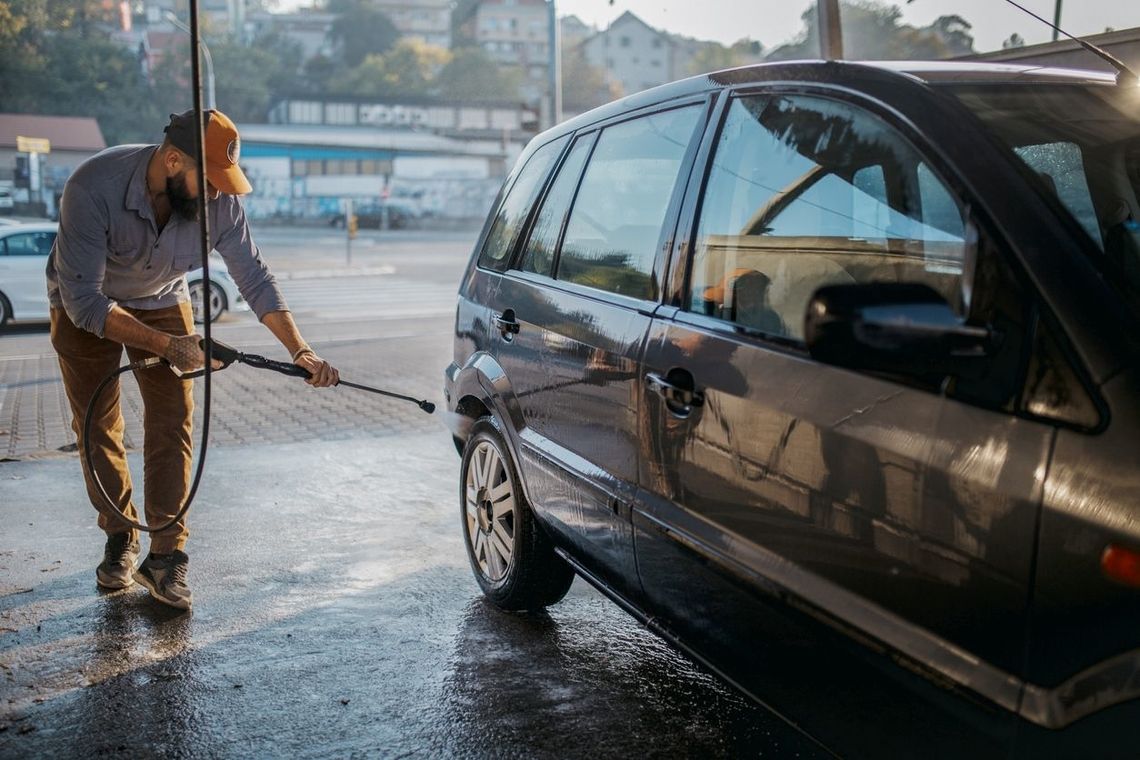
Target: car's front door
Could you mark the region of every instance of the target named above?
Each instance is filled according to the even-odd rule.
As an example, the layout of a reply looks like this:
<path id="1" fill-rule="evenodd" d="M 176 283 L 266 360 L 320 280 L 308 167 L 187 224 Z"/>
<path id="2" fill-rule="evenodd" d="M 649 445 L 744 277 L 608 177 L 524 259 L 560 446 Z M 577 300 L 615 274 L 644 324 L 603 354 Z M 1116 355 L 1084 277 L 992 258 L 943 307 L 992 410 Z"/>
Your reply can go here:
<path id="1" fill-rule="evenodd" d="M 712 149 L 680 308 L 653 321 L 643 364 L 647 452 L 635 522 L 639 569 L 653 611 L 663 611 L 681 640 L 692 639 L 749 686 L 790 698 L 813 682 L 805 670 L 794 680 L 771 677 L 787 664 L 788 649 L 773 644 L 773 609 L 793 610 L 802 620 L 825 621 L 828 634 L 884 652 L 937 680 L 1017 708 L 1017 673 L 1023 648 L 1034 526 L 1051 429 L 945 396 L 936 383 L 853 372 L 815 362 L 803 351 L 804 316 L 811 293 L 822 285 L 917 281 L 937 289 L 965 318 L 994 296 L 971 291 L 967 264 L 978 255 L 968 215 L 947 184 L 905 137 L 879 116 L 853 103 L 821 96 L 758 94 L 731 98 Z M 826 694 L 865 695 L 844 714 L 871 720 L 890 701 L 869 684 Z M 1001 711 L 979 745 L 996 752 L 1007 742 L 1012 723 Z M 908 725 L 893 733 L 899 751 L 930 726 Z M 1016 364 L 995 359 L 990 378 L 1016 372 Z M 803 662 L 829 663 L 825 655 L 802 651 Z M 1005 330 L 1022 330 L 1015 313 Z"/>
<path id="2" fill-rule="evenodd" d="M 45 278 L 45 267 L 56 233 L 51 231 L 39 230 L 13 233 L 0 240 L 0 288 L 11 301 L 13 316 L 18 319 L 46 319 L 49 315 Z"/>

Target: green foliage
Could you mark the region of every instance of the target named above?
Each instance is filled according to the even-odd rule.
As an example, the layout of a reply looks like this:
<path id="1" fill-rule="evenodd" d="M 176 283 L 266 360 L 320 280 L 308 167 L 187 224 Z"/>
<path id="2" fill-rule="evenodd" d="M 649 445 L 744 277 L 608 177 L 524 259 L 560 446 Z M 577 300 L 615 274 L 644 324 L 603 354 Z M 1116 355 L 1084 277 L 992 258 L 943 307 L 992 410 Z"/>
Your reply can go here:
<path id="1" fill-rule="evenodd" d="M 696 74 L 736 67 L 758 62 L 762 59 L 762 47 L 759 42 L 746 39 L 741 39 L 729 47 L 713 42 L 705 43 L 687 65 L 687 73 Z"/>
<path id="2" fill-rule="evenodd" d="M 430 45 L 414 38 L 404 38 L 399 41 L 392 50 L 385 54 L 369 55 L 360 65 L 328 82 L 328 91 L 333 93 L 361 97 L 423 96 L 434 93 L 434 79 L 450 60 L 451 54 L 445 49 Z"/>
<path id="3" fill-rule="evenodd" d="M 849 59 L 887 60 L 938 59 L 973 53 L 973 39 L 969 32 L 972 26 L 959 16 L 943 16 L 928 27 L 918 28 L 901 23 L 901 11 L 898 7 L 871 0 L 853 0 L 840 3 L 844 56 Z M 817 5 L 813 4 L 802 15 L 804 29 L 796 41 L 776 48 L 767 56 L 767 60 L 789 60 L 820 57 Z"/>
<path id="4" fill-rule="evenodd" d="M 0 111 L 54 115 L 79 115 L 96 117 L 108 142 L 126 142 L 151 139 L 162 127 L 157 121 L 159 111 L 142 76 L 137 56 L 96 29 L 104 17 L 102 2 L 63 2 L 59 0 L 12 0 L 0 3 L 0 67 L 4 72 L 0 98 Z"/>
<path id="5" fill-rule="evenodd" d="M 620 83 L 608 81 L 603 70 L 588 63 L 580 47 L 565 54 L 562 63 L 563 102 L 566 107 L 573 110 L 586 110 L 616 99 L 622 95 Z"/>
<path id="6" fill-rule="evenodd" d="M 338 45 L 341 63 L 350 69 L 359 66 L 368 56 L 386 53 L 396 44 L 400 37 L 399 31 L 385 14 L 363 0 L 331 0 L 327 10 L 340 16 L 333 22 L 331 36 Z"/>
<path id="7" fill-rule="evenodd" d="M 454 51 L 449 62 L 440 70 L 436 83 L 439 95 L 446 99 L 469 101 L 501 101 L 516 100 L 519 96 L 519 88 L 523 79 L 523 72 L 515 68 L 500 67 L 485 51 L 477 47 L 468 47 Z"/>

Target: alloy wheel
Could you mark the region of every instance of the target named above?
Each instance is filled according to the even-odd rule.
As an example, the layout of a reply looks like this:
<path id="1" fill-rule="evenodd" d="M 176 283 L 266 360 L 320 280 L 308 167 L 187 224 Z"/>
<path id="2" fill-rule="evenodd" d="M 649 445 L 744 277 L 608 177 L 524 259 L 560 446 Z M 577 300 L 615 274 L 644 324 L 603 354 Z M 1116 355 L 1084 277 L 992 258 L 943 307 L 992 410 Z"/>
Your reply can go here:
<path id="1" fill-rule="evenodd" d="M 199 280 L 189 285 L 189 292 L 193 313 L 193 318 L 196 323 L 203 322 L 202 305 L 203 291 L 205 287 L 204 281 Z M 211 283 L 208 289 L 210 300 L 209 305 L 211 321 L 216 320 L 225 308 L 225 297 L 220 287 Z"/>
<path id="2" fill-rule="evenodd" d="M 514 553 L 515 529 L 515 492 L 505 463 L 497 448 L 487 441 L 481 441 L 472 453 L 465 479 L 465 504 L 468 536 L 476 562 L 484 576 L 493 582 L 501 581 L 510 567 Z"/>

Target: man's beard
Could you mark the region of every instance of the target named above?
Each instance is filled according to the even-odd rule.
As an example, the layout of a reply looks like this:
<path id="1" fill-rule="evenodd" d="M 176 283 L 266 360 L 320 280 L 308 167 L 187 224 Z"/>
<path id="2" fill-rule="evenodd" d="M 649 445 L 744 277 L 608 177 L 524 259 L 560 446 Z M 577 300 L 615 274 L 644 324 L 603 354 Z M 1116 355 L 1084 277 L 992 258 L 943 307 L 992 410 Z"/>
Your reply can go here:
<path id="1" fill-rule="evenodd" d="M 192 221 L 197 220 L 199 208 L 198 199 L 189 195 L 187 189 L 184 171 L 174 177 L 166 177 L 166 195 L 174 213 L 180 217 Z"/>

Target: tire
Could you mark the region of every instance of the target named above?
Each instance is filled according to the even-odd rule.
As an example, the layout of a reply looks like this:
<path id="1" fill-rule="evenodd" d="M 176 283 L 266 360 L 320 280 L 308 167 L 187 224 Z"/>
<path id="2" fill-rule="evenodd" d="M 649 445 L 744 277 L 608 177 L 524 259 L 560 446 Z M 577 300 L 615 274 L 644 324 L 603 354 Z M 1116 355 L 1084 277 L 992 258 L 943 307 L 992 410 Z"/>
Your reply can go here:
<path id="1" fill-rule="evenodd" d="M 535 517 L 523 494 L 515 465 L 502 436 L 488 416 L 476 422 L 464 449 L 460 474 L 460 509 L 464 541 L 473 572 L 485 596 L 495 605 L 506 610 L 538 610 L 560 601 L 568 592 L 574 577 L 573 569 L 555 553 L 553 544 Z"/>
<path id="2" fill-rule="evenodd" d="M 8 301 L 4 295 L 0 292 L 0 328 L 1 330 L 12 317 L 12 310 Z"/>
<path id="3" fill-rule="evenodd" d="M 212 324 L 228 307 L 225 291 L 218 285 L 211 282 L 209 286 L 210 299 L 210 315 Z M 203 324 L 202 311 L 203 280 L 196 280 L 188 285 L 193 314 L 195 324 Z"/>

